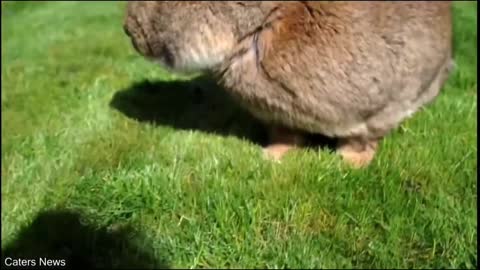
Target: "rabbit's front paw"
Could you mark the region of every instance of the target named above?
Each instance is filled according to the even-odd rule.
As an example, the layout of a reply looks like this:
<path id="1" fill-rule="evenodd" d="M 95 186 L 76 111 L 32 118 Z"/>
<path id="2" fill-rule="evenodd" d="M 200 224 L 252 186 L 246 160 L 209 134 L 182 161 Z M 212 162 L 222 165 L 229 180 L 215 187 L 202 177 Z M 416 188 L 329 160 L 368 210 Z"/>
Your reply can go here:
<path id="1" fill-rule="evenodd" d="M 287 128 L 281 127 L 275 127 L 270 129 L 270 139 L 269 143 L 263 150 L 264 158 L 275 161 L 279 162 L 284 156 L 286 154 L 293 149 L 303 145 L 304 139 L 302 135 L 297 132 Z"/>
<path id="2" fill-rule="evenodd" d="M 281 162 L 281 160 L 284 156 L 286 154 L 291 150 L 295 147 L 294 146 L 285 144 L 273 144 L 275 145 L 270 145 L 264 148 L 263 149 L 263 157 L 267 160 L 269 160 L 277 162 Z"/>

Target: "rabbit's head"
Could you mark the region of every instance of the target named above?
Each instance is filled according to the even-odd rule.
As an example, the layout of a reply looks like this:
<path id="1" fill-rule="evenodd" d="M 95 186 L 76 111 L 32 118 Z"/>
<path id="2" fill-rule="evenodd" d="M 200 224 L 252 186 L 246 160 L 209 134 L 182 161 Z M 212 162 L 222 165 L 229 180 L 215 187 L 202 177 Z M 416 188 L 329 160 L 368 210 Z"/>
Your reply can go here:
<path id="1" fill-rule="evenodd" d="M 142 55 L 175 71 L 200 71 L 210 69 L 221 63 L 231 54 L 236 44 L 246 35 L 255 30 L 262 22 L 268 12 L 275 3 L 271 2 L 227 1 L 212 2 L 208 1 L 133 1 L 128 3 L 124 24 L 124 30 L 131 40 L 135 49 Z"/>

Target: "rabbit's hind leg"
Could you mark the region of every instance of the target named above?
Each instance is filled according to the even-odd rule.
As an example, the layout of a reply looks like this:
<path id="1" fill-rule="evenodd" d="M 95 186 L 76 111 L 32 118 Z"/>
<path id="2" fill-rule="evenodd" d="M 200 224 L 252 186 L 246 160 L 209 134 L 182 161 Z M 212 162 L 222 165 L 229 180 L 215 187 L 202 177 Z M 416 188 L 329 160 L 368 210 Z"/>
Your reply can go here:
<path id="1" fill-rule="evenodd" d="M 442 89 L 445 85 L 450 76 L 456 68 L 456 64 L 453 58 L 449 57 L 444 63 L 430 84 L 425 90 L 421 92 L 414 104 L 415 109 L 419 108 L 424 107 L 432 102 L 440 93 Z"/>

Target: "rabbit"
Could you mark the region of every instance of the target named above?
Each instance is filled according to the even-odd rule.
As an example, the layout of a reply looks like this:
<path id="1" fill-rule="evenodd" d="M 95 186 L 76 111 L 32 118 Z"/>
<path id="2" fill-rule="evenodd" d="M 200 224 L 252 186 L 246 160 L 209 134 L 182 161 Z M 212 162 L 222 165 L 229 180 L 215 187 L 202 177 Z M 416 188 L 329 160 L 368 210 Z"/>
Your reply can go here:
<path id="1" fill-rule="evenodd" d="M 263 149 L 266 157 L 279 161 L 289 152 L 304 145 L 306 134 L 318 134 L 337 139 L 336 151 L 348 165 L 358 168 L 368 166 L 376 156 L 381 140 L 408 118 L 435 100 L 449 77 L 455 65 L 452 49 L 451 1 L 241 1 L 132 1 L 127 4 L 123 27 L 137 53 L 171 70 L 179 72 L 204 72 L 210 75 L 245 109 L 269 127 L 269 143 Z"/>

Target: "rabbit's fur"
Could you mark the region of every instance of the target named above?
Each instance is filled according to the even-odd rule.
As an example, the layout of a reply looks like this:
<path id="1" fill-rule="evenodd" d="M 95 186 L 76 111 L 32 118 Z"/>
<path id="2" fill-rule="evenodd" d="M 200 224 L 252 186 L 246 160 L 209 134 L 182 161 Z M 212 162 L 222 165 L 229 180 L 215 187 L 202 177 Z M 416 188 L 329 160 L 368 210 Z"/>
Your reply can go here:
<path id="1" fill-rule="evenodd" d="M 266 148 L 266 153 L 278 159 L 294 146 L 300 146 L 304 133 L 316 133 L 339 139 L 338 152 L 350 163 L 357 166 L 368 165 L 373 158 L 379 141 L 404 120 L 432 101 L 439 93 L 453 67 L 451 5 L 448 1 L 402 2 L 322 1 L 220 1 L 216 2 L 188 1 L 138 2 L 128 3 L 124 27 L 137 51 L 147 57 L 177 71 L 205 71 L 214 75 L 230 94 L 249 111 L 272 128 L 271 144 Z"/>

